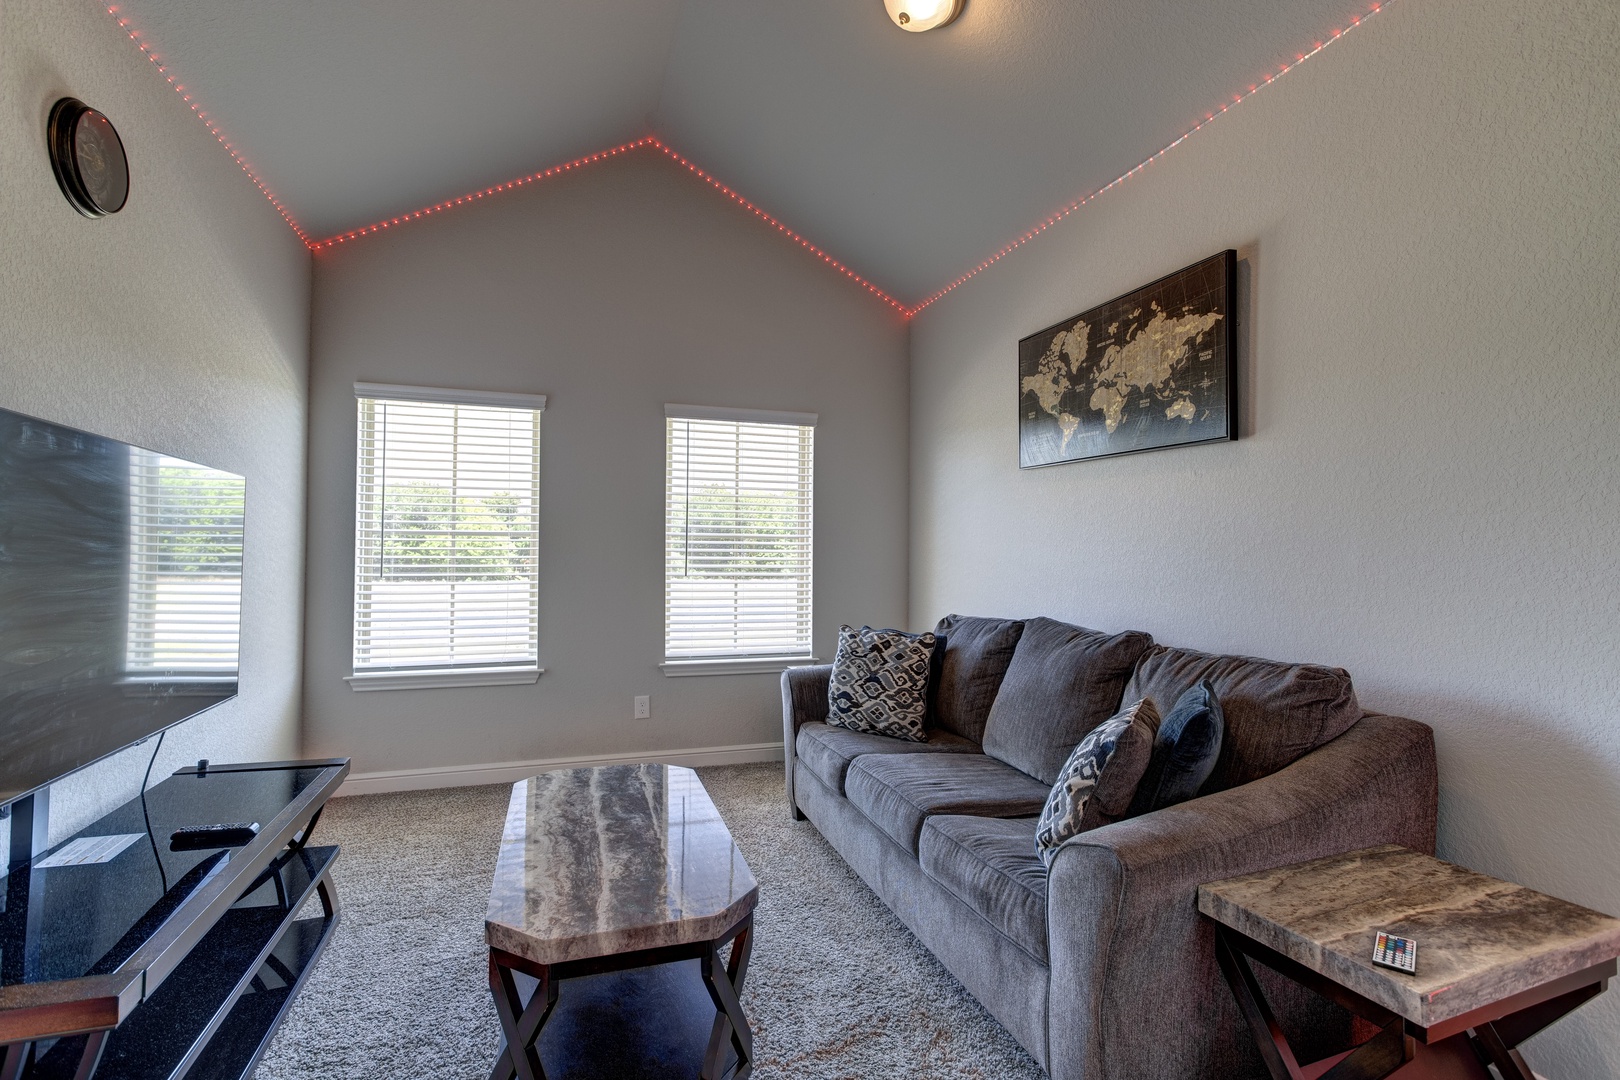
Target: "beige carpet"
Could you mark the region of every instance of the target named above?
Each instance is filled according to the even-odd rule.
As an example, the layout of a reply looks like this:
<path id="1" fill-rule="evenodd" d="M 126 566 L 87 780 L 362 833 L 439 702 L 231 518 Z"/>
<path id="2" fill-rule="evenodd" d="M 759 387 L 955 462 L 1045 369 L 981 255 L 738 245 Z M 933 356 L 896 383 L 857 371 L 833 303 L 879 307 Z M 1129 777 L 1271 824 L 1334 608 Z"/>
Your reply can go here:
<path id="1" fill-rule="evenodd" d="M 256 1074 L 263 1080 L 450 1078 L 485 1080 L 498 1045 L 498 1027 L 487 988 L 482 919 L 509 791 L 505 785 L 347 798 L 331 801 L 316 834 L 316 842 L 343 845 L 334 873 L 344 920 Z M 756 1028 L 757 1077 L 764 1080 L 869 1080 L 877 1078 L 982 1078 L 988 1080 L 1039 1080 L 1043 1072 L 884 907 L 808 822 L 791 822 L 782 797 L 780 764 L 708 768 L 699 771 L 761 884 L 756 946 L 742 1002 Z"/>

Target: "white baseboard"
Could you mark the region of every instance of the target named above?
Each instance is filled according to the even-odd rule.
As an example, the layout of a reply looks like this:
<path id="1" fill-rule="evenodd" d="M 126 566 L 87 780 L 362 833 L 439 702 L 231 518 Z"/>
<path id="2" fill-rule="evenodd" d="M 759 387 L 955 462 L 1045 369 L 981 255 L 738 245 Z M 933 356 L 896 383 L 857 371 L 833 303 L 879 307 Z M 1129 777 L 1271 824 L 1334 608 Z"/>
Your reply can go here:
<path id="1" fill-rule="evenodd" d="M 350 773 L 334 797 L 390 792 L 515 782 L 543 772 L 560 769 L 651 762 L 688 766 L 703 766 L 778 761 L 783 760 L 783 743 L 778 742 L 669 750 L 658 750 L 583 757 L 539 759 L 525 761 L 355 773 Z"/>

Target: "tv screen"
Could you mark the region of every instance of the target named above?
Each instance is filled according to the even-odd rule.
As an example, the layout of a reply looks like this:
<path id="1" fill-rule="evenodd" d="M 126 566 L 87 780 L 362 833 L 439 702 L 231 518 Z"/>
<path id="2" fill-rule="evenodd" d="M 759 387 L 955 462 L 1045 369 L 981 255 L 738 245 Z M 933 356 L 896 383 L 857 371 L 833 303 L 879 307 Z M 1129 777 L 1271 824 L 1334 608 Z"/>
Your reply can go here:
<path id="1" fill-rule="evenodd" d="M 9 411 L 0 410 L 0 805 L 234 696 L 237 691 L 244 499 L 243 477 Z"/>

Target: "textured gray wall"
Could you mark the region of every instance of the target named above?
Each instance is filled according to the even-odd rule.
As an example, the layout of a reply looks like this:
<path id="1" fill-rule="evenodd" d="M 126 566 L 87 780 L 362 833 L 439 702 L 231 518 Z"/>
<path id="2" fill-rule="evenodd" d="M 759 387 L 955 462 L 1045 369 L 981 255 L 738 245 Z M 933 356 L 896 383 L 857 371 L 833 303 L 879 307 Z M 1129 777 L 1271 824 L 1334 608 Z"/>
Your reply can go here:
<path id="1" fill-rule="evenodd" d="M 1345 665 L 1365 705 L 1434 724 L 1441 754 L 1443 855 L 1620 915 L 1620 442 L 1620 316 L 1615 279 L 1620 262 L 1620 8 L 1607 0 L 1402 2 L 917 319 L 913 328 L 913 624 L 953 612 L 1053 615 L 1109 629 L 1139 627 L 1170 643 Z M 1016 467 L 1016 342 L 1020 337 L 1230 245 L 1242 251 L 1248 322 L 1243 331 L 1244 440 L 1021 472 Z M 1547 1077 L 1620 1078 L 1620 996 L 1610 993 L 1533 1043 L 1533 1063 Z"/>
<path id="2" fill-rule="evenodd" d="M 0 306 L 0 405 L 240 473 L 248 478 L 241 695 L 168 735 L 153 778 L 194 759 L 249 760 L 289 756 L 297 751 L 301 644 L 305 426 L 310 256 L 281 218 L 99 5 L 55 0 L 10 0 L 0 5 Z M 44 128 L 51 103 L 68 94 L 106 111 L 122 135 L 132 168 L 129 206 L 115 217 L 94 221 L 79 216 L 59 193 L 45 151 Z M 52 834 L 58 838 L 136 793 L 151 748 L 142 746 L 76 775 L 53 791 Z"/>
<path id="3" fill-rule="evenodd" d="M 675 678 L 662 676 L 664 407 L 667 402 L 817 412 L 815 647 L 830 658 L 839 621 L 892 624 L 905 618 L 907 540 L 906 327 L 895 313 L 654 151 L 644 150 L 322 253 L 316 260 L 312 348 L 311 477 L 305 750 L 353 756 L 358 772 L 767 742 L 780 737 L 778 675 Z M 540 663 L 547 671 L 535 685 L 356 693 L 342 679 L 351 671 L 356 380 L 545 393 L 550 399 L 542 421 Z M 632 697 L 652 695 L 652 720 L 632 720 Z"/>

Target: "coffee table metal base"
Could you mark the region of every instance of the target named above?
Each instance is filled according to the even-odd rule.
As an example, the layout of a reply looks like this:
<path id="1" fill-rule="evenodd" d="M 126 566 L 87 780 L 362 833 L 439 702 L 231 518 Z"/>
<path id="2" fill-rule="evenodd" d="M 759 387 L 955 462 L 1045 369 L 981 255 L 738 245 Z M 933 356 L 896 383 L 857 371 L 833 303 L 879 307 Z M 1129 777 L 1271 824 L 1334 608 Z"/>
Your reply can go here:
<path id="1" fill-rule="evenodd" d="M 1401 1080 L 1495 1080 L 1487 1066 L 1494 1066 L 1502 1080 L 1535 1080 L 1518 1047 L 1521 1042 L 1603 991 L 1617 968 L 1613 959 L 1425 1029 L 1224 925 L 1216 927 L 1216 956 L 1274 1080 L 1378 1080 L 1396 1075 Z M 1252 958 L 1379 1027 L 1379 1033 L 1351 1052 L 1301 1067 L 1277 1023 L 1248 962 Z"/>
<path id="2" fill-rule="evenodd" d="M 491 1080 L 593 1080 L 597 1077 L 676 1076 L 691 1068 L 701 1080 L 746 1080 L 753 1070 L 752 1033 L 739 1001 L 752 947 L 752 914 L 718 939 L 545 965 L 493 948 L 489 958 L 490 985 L 503 1033 L 502 1047 L 491 1072 Z M 706 1046 L 699 1026 L 710 1020 Z M 699 985 L 708 992 L 705 1009 Z M 729 958 L 720 952 L 730 942 Z"/>

